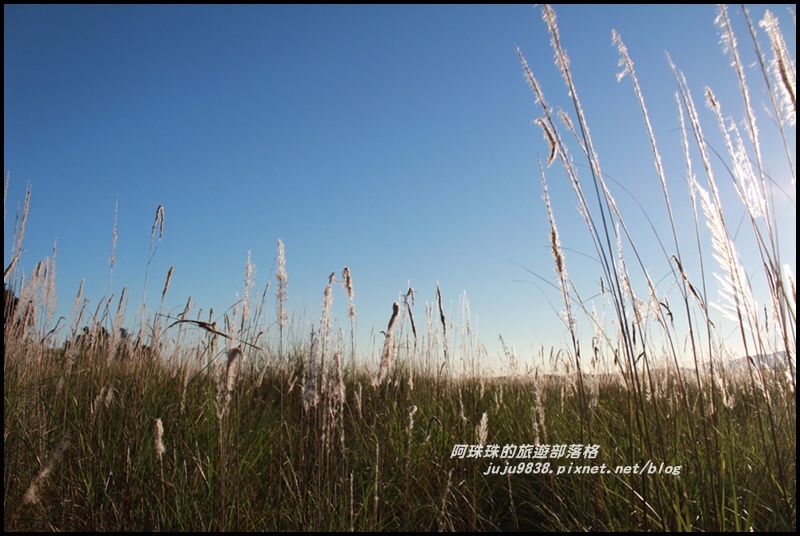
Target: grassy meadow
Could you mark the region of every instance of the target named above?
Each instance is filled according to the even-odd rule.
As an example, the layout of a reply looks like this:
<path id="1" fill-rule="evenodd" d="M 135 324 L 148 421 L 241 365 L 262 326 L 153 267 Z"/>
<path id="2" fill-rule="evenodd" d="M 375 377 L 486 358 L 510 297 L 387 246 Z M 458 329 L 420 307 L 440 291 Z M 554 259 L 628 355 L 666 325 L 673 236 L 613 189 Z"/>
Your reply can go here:
<path id="1" fill-rule="evenodd" d="M 125 294 L 105 297 L 94 310 L 87 310 L 80 289 L 70 318 L 55 320 L 55 256 L 24 276 L 19 268 L 30 192 L 16 220 L 4 295 L 4 531 L 541 530 L 613 530 L 760 531 L 796 529 L 796 290 L 788 259 L 782 259 L 779 236 L 796 230 L 779 227 L 773 183 L 789 184 L 794 222 L 794 148 L 786 141 L 796 113 L 795 65 L 773 19 L 747 20 L 753 34 L 738 39 L 757 49 L 761 80 L 748 81 L 723 8 L 717 28 L 732 46 L 720 61 L 733 63 L 745 104 L 740 133 L 729 129 L 711 89 L 703 97 L 719 124 L 703 124 L 679 67 L 673 67 L 685 162 L 688 187 L 670 192 L 633 64 L 620 35 L 614 38 L 632 90 L 631 105 L 640 108 L 660 180 L 652 186 L 673 230 L 660 238 L 664 257 L 642 260 L 606 179 L 594 149 L 552 8 L 541 8 L 573 106 L 569 116 L 553 111 L 521 51 L 520 58 L 540 114 L 536 121 L 550 151 L 540 167 L 555 274 L 571 344 L 535 357 L 551 367 L 536 369 L 508 350 L 505 376 L 486 377 L 479 372 L 486 355 L 468 325 L 458 325 L 445 315 L 441 294 L 419 314 L 412 289 L 394 305 L 376 355 L 365 356 L 355 344 L 357 279 L 345 268 L 320 289 L 322 307 L 310 333 L 297 329 L 285 308 L 288 281 L 282 243 L 278 242 L 274 279 L 258 293 L 248 263 L 243 298 L 223 314 L 163 310 L 173 270 L 165 276 L 158 308 L 127 311 Z M 605 311 L 596 311 L 572 283 L 548 192 L 548 173 L 568 178 L 594 246 Z M 783 139 L 791 178 L 769 177 L 762 162 L 756 113 L 764 104 L 776 121 L 760 125 Z M 726 312 L 748 357 L 731 358 L 711 315 L 718 285 L 725 289 Z M 747 274 L 740 261 L 736 241 L 746 234 L 756 246 L 763 270 Z M 657 263 L 674 278 L 669 304 L 644 269 Z M 680 237 L 672 211 L 674 206 L 692 207 L 695 236 Z M 712 165 L 705 129 L 725 138 L 725 166 Z M 740 206 L 726 210 L 718 193 L 723 182 L 741 193 Z M 769 86 L 769 102 L 751 102 L 748 84 Z M 165 231 L 161 206 L 151 230 L 151 246 Z M 734 233 L 725 210 L 745 211 L 746 219 Z M 349 303 L 347 319 L 333 318 L 333 298 Z M 752 289 L 758 279 L 769 292 L 757 306 Z M 593 326 L 596 335 L 587 339 L 580 325 Z M 578 176 L 575 159 L 587 168 Z"/>

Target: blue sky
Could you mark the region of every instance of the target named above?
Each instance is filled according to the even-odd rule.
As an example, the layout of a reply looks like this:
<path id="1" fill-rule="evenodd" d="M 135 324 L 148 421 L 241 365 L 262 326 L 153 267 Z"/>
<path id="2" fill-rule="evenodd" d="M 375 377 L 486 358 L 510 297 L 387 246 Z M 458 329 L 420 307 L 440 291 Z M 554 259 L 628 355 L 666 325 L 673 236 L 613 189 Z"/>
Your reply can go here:
<path id="1" fill-rule="evenodd" d="M 467 294 L 473 327 L 493 358 L 499 354 L 498 334 L 528 363 L 544 348 L 565 346 L 568 332 L 556 314 L 562 307 L 558 293 L 528 271 L 555 282 L 537 160 L 549 150 L 534 120 L 540 116 L 514 48 L 519 45 L 553 105 L 570 109 L 538 8 L 527 6 L 4 6 L 4 169 L 10 176 L 4 224 L 4 265 L 8 265 L 16 207 L 30 181 L 33 192 L 20 267 L 27 273 L 56 246 L 60 315 L 68 316 L 81 279 L 92 305 L 108 294 L 115 201 L 119 200 L 116 258 L 111 292 L 117 296 L 124 285 L 131 291 L 130 317 L 140 304 L 155 208 L 165 206 L 165 233 L 151 264 L 148 303 L 156 304 L 168 269 L 175 264 L 166 308 L 181 311 L 190 295 L 198 308 L 224 313 L 243 292 L 244 267 L 250 252 L 259 292 L 271 276 L 278 238 L 285 243 L 290 309 L 304 326 L 318 316 L 328 275 L 348 266 L 353 274 L 359 338 L 368 350 L 370 334 L 386 328 L 392 304 L 411 284 L 417 291 L 416 315 L 425 318 L 424 303 L 434 303 L 437 281 L 450 319 L 458 319 L 460 296 Z M 678 204 L 689 207 L 672 78 L 665 51 L 686 75 L 710 132 L 716 128 L 702 101 L 702 86 L 711 85 L 728 114 L 740 121 L 743 111 L 734 74 L 720 48 L 713 6 L 564 6 L 556 7 L 561 33 L 604 170 L 631 193 L 618 190 L 618 203 L 641 234 L 638 244 L 652 259 L 654 280 L 670 274 L 643 220 L 641 203 L 666 238 L 658 180 L 630 80 L 616 83 L 618 53 L 611 43 L 611 29 L 619 31 L 633 57 Z M 599 271 L 567 181 L 555 165 L 547 173 L 570 274 L 591 294 Z M 784 257 L 796 274 L 794 189 L 779 201 L 792 215 Z M 769 7 L 779 18 L 792 51 L 796 33 L 785 4 Z M 730 8 L 745 55 L 752 47 L 738 8 Z M 753 98 L 764 103 L 763 82 L 751 68 Z M 334 295 L 337 317 L 346 325 L 345 294 Z M 786 173 L 785 159 L 768 147 L 777 174 Z M 752 6 L 751 16 L 760 21 L 765 7 Z"/>

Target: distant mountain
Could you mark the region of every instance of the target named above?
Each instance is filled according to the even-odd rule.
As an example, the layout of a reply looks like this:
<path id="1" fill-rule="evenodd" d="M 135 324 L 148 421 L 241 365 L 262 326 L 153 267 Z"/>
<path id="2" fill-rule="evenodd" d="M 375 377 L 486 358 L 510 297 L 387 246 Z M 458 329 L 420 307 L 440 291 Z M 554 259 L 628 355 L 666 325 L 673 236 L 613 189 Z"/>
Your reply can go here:
<path id="1" fill-rule="evenodd" d="M 769 354 L 756 354 L 751 356 L 743 357 L 727 361 L 724 364 L 725 369 L 731 370 L 746 369 L 748 365 L 748 361 L 757 367 L 761 366 L 770 369 L 784 368 L 787 362 L 787 355 L 785 351 L 781 351 Z"/>

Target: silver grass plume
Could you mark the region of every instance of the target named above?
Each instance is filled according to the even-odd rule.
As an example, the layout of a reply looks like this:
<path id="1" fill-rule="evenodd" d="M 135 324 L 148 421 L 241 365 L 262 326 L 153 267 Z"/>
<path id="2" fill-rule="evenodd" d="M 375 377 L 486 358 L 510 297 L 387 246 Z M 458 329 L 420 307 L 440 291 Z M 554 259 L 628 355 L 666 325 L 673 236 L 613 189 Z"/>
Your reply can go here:
<path id="1" fill-rule="evenodd" d="M 160 417 L 155 420 L 155 434 L 154 447 L 157 458 L 159 462 L 162 462 L 163 455 L 166 449 L 163 442 L 163 438 L 164 430 L 162 420 Z"/>
<path id="2" fill-rule="evenodd" d="M 52 471 L 54 467 L 61 459 L 69 444 L 68 439 L 63 439 L 47 459 L 39 472 L 33 480 L 23 496 L 22 502 L 19 507 L 28 504 L 33 504 L 39 502 L 38 490 Z"/>
<path id="3" fill-rule="evenodd" d="M 772 74 L 776 82 L 778 97 L 782 114 L 781 120 L 790 125 L 795 125 L 796 119 L 796 68 L 779 28 L 777 18 L 767 9 L 759 24 L 767 33 L 770 40 L 773 53 L 771 64 Z"/>
<path id="4" fill-rule="evenodd" d="M 380 367 L 376 385 L 381 385 L 388 375 L 391 365 L 392 339 L 392 330 L 399 312 L 399 303 L 395 302 L 393 305 L 393 312 L 388 325 L 385 335 L 384 344 L 382 353 Z"/>

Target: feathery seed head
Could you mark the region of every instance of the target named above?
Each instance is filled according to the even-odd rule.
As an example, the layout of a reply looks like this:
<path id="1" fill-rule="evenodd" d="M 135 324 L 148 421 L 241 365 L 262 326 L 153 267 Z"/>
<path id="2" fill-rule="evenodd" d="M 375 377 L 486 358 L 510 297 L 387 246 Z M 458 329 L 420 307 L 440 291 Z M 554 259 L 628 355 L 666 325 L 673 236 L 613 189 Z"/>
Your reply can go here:
<path id="1" fill-rule="evenodd" d="M 163 435 L 164 431 L 163 424 L 161 418 L 157 418 L 155 421 L 155 452 L 157 457 L 160 463 L 162 460 L 163 455 L 165 452 L 165 447 L 163 441 Z"/>
<path id="2" fill-rule="evenodd" d="M 778 25 L 778 21 L 770 11 L 766 10 L 763 18 L 759 24 L 767 33 L 770 40 L 773 53 L 773 57 L 769 64 L 772 76 L 775 80 L 775 85 L 782 114 L 781 120 L 791 126 L 795 125 L 796 117 L 796 70 L 788 49 Z"/>
<path id="3" fill-rule="evenodd" d="M 174 265 L 172 265 L 168 271 L 165 282 L 161 297 L 162 303 L 165 298 L 169 288 L 174 269 Z"/>
<path id="4" fill-rule="evenodd" d="M 164 223 L 164 209 L 163 205 L 159 205 L 157 209 L 156 215 L 154 221 L 151 231 L 151 244 L 155 236 L 157 229 L 158 231 L 158 238 L 159 242 L 163 237 Z"/>
<path id="5" fill-rule="evenodd" d="M 484 411 L 479 425 L 476 429 L 476 433 L 478 438 L 478 443 L 482 446 L 486 444 L 488 435 L 488 414 Z"/>
<path id="6" fill-rule="evenodd" d="M 288 275 L 287 277 L 283 242 L 279 238 L 278 242 L 277 259 L 277 269 L 276 276 L 278 283 L 278 288 L 276 294 L 278 323 L 282 336 L 282 332 L 287 320 L 287 313 L 285 309 L 285 304 L 287 297 Z"/>
<path id="7" fill-rule="evenodd" d="M 354 319 L 355 315 L 354 294 L 352 279 L 349 267 L 345 267 L 342 274 L 342 282 L 346 291 L 348 297 L 349 303 L 349 316 Z"/>
<path id="8" fill-rule="evenodd" d="M 117 229 L 118 217 L 118 211 L 119 197 L 117 196 L 115 203 L 115 209 L 114 222 L 112 232 L 112 245 L 109 263 L 112 270 L 115 265 L 115 251 L 117 243 L 118 237 Z"/>
<path id="9" fill-rule="evenodd" d="M 42 468 L 33 480 L 24 495 L 21 504 L 32 504 L 37 503 L 39 499 L 38 494 L 38 490 L 52 470 L 56 463 L 60 461 L 69 444 L 68 439 L 63 439 L 53 452 L 47 459 Z"/>
<path id="10" fill-rule="evenodd" d="M 408 433 L 411 433 L 413 429 L 414 425 L 414 416 L 418 409 L 416 405 L 408 406 L 409 420 Z"/>
<path id="11" fill-rule="evenodd" d="M 229 350 L 227 354 L 226 377 L 226 386 L 228 393 L 232 392 L 235 379 L 235 367 L 237 360 L 243 357 L 243 355 L 239 347 Z"/>

